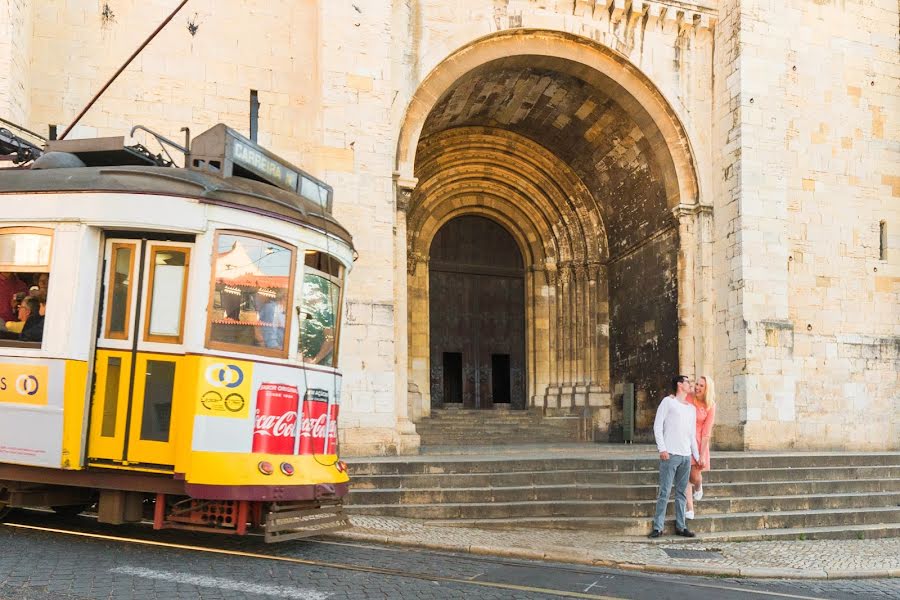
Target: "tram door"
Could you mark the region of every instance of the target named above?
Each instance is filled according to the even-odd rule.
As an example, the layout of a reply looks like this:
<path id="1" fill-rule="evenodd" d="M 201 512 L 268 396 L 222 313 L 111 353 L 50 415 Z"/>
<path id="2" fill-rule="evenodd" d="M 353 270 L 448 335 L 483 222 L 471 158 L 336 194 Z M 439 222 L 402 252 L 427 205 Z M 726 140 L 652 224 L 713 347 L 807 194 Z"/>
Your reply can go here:
<path id="1" fill-rule="evenodd" d="M 175 395 L 182 362 L 186 296 L 192 244 L 142 239 L 106 239 L 100 323 L 95 359 L 88 455 L 90 463 L 168 470 L 175 464 L 174 428 L 181 407 Z"/>

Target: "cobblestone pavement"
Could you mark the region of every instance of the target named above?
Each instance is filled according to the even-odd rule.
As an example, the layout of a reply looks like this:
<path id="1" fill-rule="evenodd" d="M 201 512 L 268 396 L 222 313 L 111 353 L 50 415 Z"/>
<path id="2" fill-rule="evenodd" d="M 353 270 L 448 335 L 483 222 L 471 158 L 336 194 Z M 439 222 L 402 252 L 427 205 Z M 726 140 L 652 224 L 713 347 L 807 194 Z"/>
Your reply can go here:
<path id="1" fill-rule="evenodd" d="M 588 566 L 436 552 L 392 546 L 318 540 L 266 545 L 258 538 L 240 538 L 175 531 L 156 532 L 146 526 L 105 526 L 85 517 L 64 519 L 46 515 L 27 514 L 15 517 L 10 525 L 0 527 L 0 600 L 101 600 L 134 599 L 215 600 L 280 598 L 292 600 L 391 599 L 506 599 L 539 600 L 564 597 L 649 600 L 690 598 L 694 600 L 781 598 L 851 600 L 900 597 L 900 580 L 876 579 L 844 580 L 772 580 L 728 579 L 625 571 Z"/>
<path id="2" fill-rule="evenodd" d="M 900 577 L 900 539 L 733 542 L 683 542 L 673 536 L 652 542 L 642 537 L 607 537 L 597 532 L 550 530 L 484 530 L 473 528 L 436 526 L 409 519 L 384 517 L 352 516 L 354 530 L 336 535 L 345 539 L 363 540 L 461 552 L 619 567 L 675 573 L 681 572 L 725 576 L 821 578 L 874 577 Z M 672 558 L 665 550 L 707 551 L 704 558 Z"/>

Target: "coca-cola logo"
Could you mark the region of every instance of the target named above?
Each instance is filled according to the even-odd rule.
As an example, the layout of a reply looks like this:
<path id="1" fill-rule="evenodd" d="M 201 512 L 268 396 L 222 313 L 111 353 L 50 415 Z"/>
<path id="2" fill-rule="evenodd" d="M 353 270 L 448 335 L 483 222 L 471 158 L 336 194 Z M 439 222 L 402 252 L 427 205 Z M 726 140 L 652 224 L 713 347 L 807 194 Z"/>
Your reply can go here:
<path id="1" fill-rule="evenodd" d="M 301 417 L 300 432 L 301 437 L 324 438 L 328 423 L 327 414 L 323 413 L 317 418 Z M 334 436 L 335 432 L 333 427 L 329 435 Z"/>
<path id="2" fill-rule="evenodd" d="M 297 415 L 296 411 L 289 411 L 279 415 L 262 414 L 257 408 L 254 435 L 294 438 Z"/>

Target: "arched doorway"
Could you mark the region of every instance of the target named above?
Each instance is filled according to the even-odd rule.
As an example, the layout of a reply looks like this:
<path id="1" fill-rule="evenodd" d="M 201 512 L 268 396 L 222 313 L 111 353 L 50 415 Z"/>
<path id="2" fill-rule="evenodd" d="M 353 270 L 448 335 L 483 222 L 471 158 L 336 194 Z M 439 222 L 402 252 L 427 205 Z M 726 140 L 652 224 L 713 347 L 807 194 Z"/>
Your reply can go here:
<path id="1" fill-rule="evenodd" d="M 434 238 L 430 248 L 429 285 L 431 408 L 450 406 L 485 409 L 503 405 L 518 409 L 525 408 L 525 275 L 523 258 L 515 240 L 506 229 L 494 221 L 480 216 L 469 215 L 454 218 L 443 225 Z"/>
<path id="2" fill-rule="evenodd" d="M 397 173 L 406 239 L 410 387 L 422 394 L 423 417 L 431 407 L 433 351 L 429 321 L 431 242 L 445 223 L 462 215 L 477 214 L 502 224 L 517 241 L 525 263 L 526 405 L 547 413 L 590 415 L 593 439 L 617 439 L 631 419 L 641 440 L 651 438 L 653 414 L 671 376 L 679 371 L 693 374 L 704 354 L 704 326 L 696 317 L 701 302 L 709 302 L 708 281 L 694 281 L 701 234 L 711 213 L 698 205 L 699 191 L 689 142 L 674 111 L 651 82 L 623 58 L 592 41 L 557 32 L 521 31 L 490 35 L 459 50 L 424 81 L 411 102 L 399 139 Z M 635 390 L 633 420 L 626 409 L 626 390 Z"/>

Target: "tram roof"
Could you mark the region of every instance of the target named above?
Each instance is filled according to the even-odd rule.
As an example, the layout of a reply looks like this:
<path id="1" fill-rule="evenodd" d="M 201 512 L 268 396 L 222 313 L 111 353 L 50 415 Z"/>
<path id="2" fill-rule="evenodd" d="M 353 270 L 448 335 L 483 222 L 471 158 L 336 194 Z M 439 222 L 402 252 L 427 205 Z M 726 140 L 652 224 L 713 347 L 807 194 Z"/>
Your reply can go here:
<path id="1" fill-rule="evenodd" d="M 192 198 L 204 203 L 225 206 L 327 231 L 352 246 L 352 235 L 317 204 L 301 196 L 264 183 L 236 176 L 224 178 L 195 170 L 149 166 L 107 166 L 42 169 L 18 169 L 0 170 L 0 195 L 14 193 L 87 192 L 106 192 L 136 194 L 153 194 Z"/>

